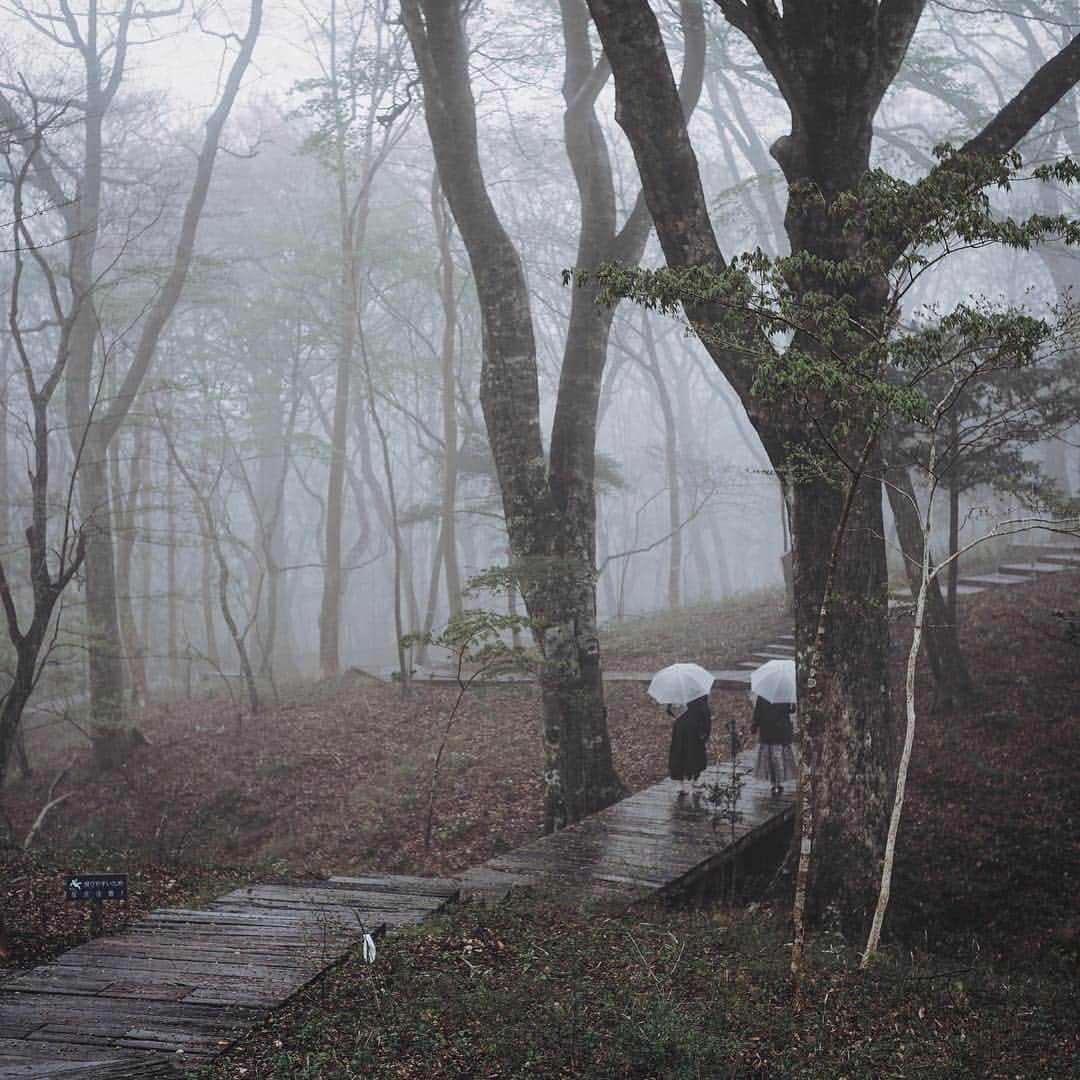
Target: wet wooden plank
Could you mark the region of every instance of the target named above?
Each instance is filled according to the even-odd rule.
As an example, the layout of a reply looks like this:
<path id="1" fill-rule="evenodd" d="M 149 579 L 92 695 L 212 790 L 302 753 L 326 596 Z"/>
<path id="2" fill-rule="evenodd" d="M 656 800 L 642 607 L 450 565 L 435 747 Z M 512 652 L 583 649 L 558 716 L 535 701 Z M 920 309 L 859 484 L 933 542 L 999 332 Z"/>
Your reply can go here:
<path id="1" fill-rule="evenodd" d="M 321 886 L 258 885 L 235 891 L 216 900 L 213 904 L 226 906 L 231 903 L 245 903 L 258 900 L 272 900 L 304 910 L 323 909 L 336 913 L 338 909 L 393 910 L 401 909 L 431 911 L 442 905 L 442 898 L 403 894 L 380 893 L 356 888 L 326 888 Z"/>
<path id="2" fill-rule="evenodd" d="M 75 955 L 64 954 L 54 962 L 59 966 L 83 966 L 108 965 L 120 960 L 174 963 L 200 963 L 220 965 L 244 965 L 271 967 L 277 964 L 288 965 L 304 958 L 324 955 L 333 945 L 327 942 L 326 949 L 314 943 L 310 947 L 275 949 L 269 940 L 259 949 L 241 950 L 220 948 L 194 939 L 165 942 L 147 942 L 126 938 L 104 939 L 96 949 L 87 949 Z"/>
<path id="3" fill-rule="evenodd" d="M 50 971 L 33 971 L 13 980 L 9 988 L 21 992 L 99 995 L 112 998 L 129 997 L 143 1000 L 176 1001 L 206 1001 L 202 991 L 211 991 L 215 996 L 234 994 L 233 1003 L 263 1007 L 271 1005 L 288 996 L 308 978 L 307 973 L 294 969 L 274 979 L 231 973 L 212 973 L 205 971 L 179 973 L 172 970 L 106 971 L 72 969 L 71 974 L 60 975 Z"/>
<path id="4" fill-rule="evenodd" d="M 425 896 L 438 899 L 445 903 L 455 899 L 459 890 L 456 882 L 452 879 L 434 879 L 401 875 L 395 875 L 391 878 L 384 878 L 368 876 L 339 876 L 335 875 L 320 883 L 324 888 L 343 887 L 350 889 L 361 889 L 366 892 L 377 893 L 391 893 L 395 895 L 406 895 Z"/>
<path id="5" fill-rule="evenodd" d="M 15 974 L 0 984 L 0 1075 L 91 1075 L 142 1076 L 170 1075 L 176 1061 L 192 1066 L 211 1059 L 245 1030 L 357 944 L 365 929 L 379 934 L 385 925 L 413 925 L 460 893 L 458 881 L 405 877 L 398 887 L 393 878 L 366 877 L 328 882 L 272 883 L 235 890 L 205 909 L 162 908 L 120 934 L 77 946 L 50 964 Z"/>
<path id="6" fill-rule="evenodd" d="M 128 1080 L 156 1080 L 163 1077 L 179 1077 L 181 1072 L 172 1062 L 155 1057 L 110 1049 L 79 1046 L 65 1046 L 46 1041 L 0 1039 L 0 1077 L 4 1080 L 37 1077 L 49 1080 Z"/>
<path id="7" fill-rule="evenodd" d="M 793 814 L 794 794 L 774 798 L 767 783 L 753 779 L 750 773 L 756 750 L 741 755 L 736 766 L 744 784 L 739 808 L 743 818 L 733 832 L 727 824 L 717 819 L 712 806 L 706 800 L 678 799 L 674 783 L 665 780 L 571 827 L 489 860 L 482 869 L 490 873 L 517 875 L 540 889 L 566 885 L 576 880 L 601 879 L 610 887 L 625 886 L 627 897 L 639 894 L 643 886 L 664 890 L 701 866 L 730 856 L 733 849 L 756 830 L 777 828 Z M 707 781 L 728 783 L 730 766 L 725 763 L 708 769 Z"/>

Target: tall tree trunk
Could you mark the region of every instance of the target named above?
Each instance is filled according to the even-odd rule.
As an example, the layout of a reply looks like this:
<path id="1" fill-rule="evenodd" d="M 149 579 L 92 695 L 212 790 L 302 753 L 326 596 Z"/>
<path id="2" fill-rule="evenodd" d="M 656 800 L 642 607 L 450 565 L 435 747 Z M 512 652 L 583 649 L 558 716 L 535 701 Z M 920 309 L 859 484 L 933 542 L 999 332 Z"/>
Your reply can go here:
<path id="1" fill-rule="evenodd" d="M 129 4 L 116 14 L 110 42 L 101 24 L 112 14 L 91 3 L 82 28 L 70 12 L 65 24 L 84 67 L 83 153 L 79 164 L 78 197 L 65 213 L 73 229 L 70 249 L 71 331 L 66 343 L 66 403 L 69 434 L 78 462 L 80 507 L 88 545 L 85 566 L 89 659 L 89 690 L 95 760 L 102 768 L 116 765 L 139 736 L 127 727 L 123 699 L 123 668 L 116 600 L 113 538 L 110 520 L 107 447 L 123 423 L 154 356 L 161 335 L 179 299 L 191 263 L 198 226 L 208 192 L 221 135 L 252 54 L 261 21 L 261 0 L 251 0 L 250 18 L 224 82 L 220 98 L 207 120 L 168 275 L 142 318 L 131 364 L 119 383 L 118 393 L 106 402 L 99 397 L 103 374 L 94 367 L 110 358 L 98 355 L 99 323 L 93 297 L 99 285 L 95 265 L 104 178 L 104 122 L 122 82 L 132 24 L 142 14 Z M 60 190 L 56 179 L 43 164 L 38 178 L 48 191 Z"/>
<path id="2" fill-rule="evenodd" d="M 8 426 L 9 395 L 8 372 L 11 343 L 10 335 L 3 332 L 0 336 L 0 549 L 7 544 L 10 533 L 11 497 L 13 490 L 9 473 Z"/>
<path id="3" fill-rule="evenodd" d="M 455 285 L 453 257 L 450 242 L 453 223 L 444 206 L 444 201 L 436 169 L 433 173 L 431 203 L 439 247 L 439 262 L 437 280 L 443 317 L 440 357 L 444 458 L 440 511 L 441 525 L 438 550 L 444 563 L 448 612 L 450 621 L 458 618 L 462 610 L 461 583 L 458 563 L 455 510 L 458 473 L 458 433 L 455 373 L 455 341 L 457 330 L 457 297 Z"/>
<path id="4" fill-rule="evenodd" d="M 277 367 L 260 373 L 257 379 L 255 437 L 259 449 L 255 481 L 249 494 L 257 535 L 257 559 L 261 566 L 266 589 L 265 599 L 260 608 L 256 632 L 259 649 L 257 664 L 259 674 L 272 680 L 281 613 L 281 568 L 284 558 L 285 491 L 293 438 L 301 395 L 298 385 L 299 349 L 294 346 L 291 379 L 293 394 L 286 417 L 282 415 L 281 380 L 277 374 Z"/>
<path id="5" fill-rule="evenodd" d="M 367 14 L 375 14 L 374 52 L 369 56 L 346 4 L 340 16 L 337 0 L 330 0 L 328 16 L 318 29 L 325 37 L 329 54 L 324 63 L 326 98 L 315 111 L 325 112 L 323 138 L 332 156 L 331 169 L 337 190 L 338 261 L 338 348 L 330 442 L 330 466 L 327 489 L 324 582 L 319 618 L 320 671 L 323 678 L 332 678 L 340 673 L 341 608 L 346 587 L 342 569 L 342 536 L 351 376 L 358 336 L 361 306 L 359 262 L 367 228 L 372 181 L 401 131 L 395 122 L 401 116 L 408 122 L 409 111 L 390 103 L 398 60 L 393 41 L 399 32 L 385 33 L 390 24 L 376 5 L 361 9 Z M 359 56 L 366 56 L 367 70 L 361 76 Z"/>
<path id="6" fill-rule="evenodd" d="M 177 561 L 178 538 L 177 533 L 177 500 L 176 473 L 171 458 L 167 457 L 165 465 L 166 471 L 166 567 L 167 589 L 167 647 L 169 682 L 174 691 L 181 681 L 181 661 L 179 639 L 179 585 Z"/>
<path id="7" fill-rule="evenodd" d="M 949 418 L 950 438 L 953 454 L 951 465 L 947 473 L 948 515 L 948 536 L 947 543 L 949 562 L 947 568 L 947 593 L 946 602 L 949 619 L 952 624 L 956 625 L 958 608 L 957 599 L 959 560 L 955 557 L 959 547 L 959 520 L 960 486 L 958 472 L 960 464 L 957 458 L 959 433 L 957 418 L 954 411 Z"/>
<path id="8" fill-rule="evenodd" d="M 540 682 L 543 697 L 547 828 L 558 828 L 612 803 L 626 791 L 612 764 L 602 685 L 595 602 L 595 439 L 598 402 L 612 314 L 595 306 L 592 288 L 574 290 L 547 467 L 541 432 L 535 346 L 528 291 L 518 254 L 491 204 L 481 169 L 462 6 L 429 0 L 402 0 L 402 14 L 424 86 L 426 117 L 441 180 L 471 262 L 482 316 L 484 348 L 481 400 L 500 485 L 511 556 L 542 659 Z M 595 266 L 607 260 L 638 261 L 649 231 L 648 214 L 640 198 L 621 229 L 617 228 L 614 186 L 603 133 L 593 107 L 607 77 L 605 63 L 594 61 L 583 0 L 562 0 L 560 6 L 566 47 L 564 137 L 581 204 L 578 266 Z M 699 4 L 687 2 L 688 43 L 703 44 L 703 17 Z M 700 90 L 701 65 L 687 64 L 685 73 L 693 101 Z"/>
<path id="9" fill-rule="evenodd" d="M 140 740 L 138 733 L 128 725 L 124 698 L 124 656 L 117 608 L 113 534 L 109 511 L 109 492 L 106 444 L 91 430 L 79 471 L 78 484 L 84 531 L 87 537 L 85 574 L 89 691 L 93 721 L 93 744 L 95 763 L 102 769 L 114 768 Z"/>
<path id="10" fill-rule="evenodd" d="M 705 527 L 693 527 L 688 538 L 688 545 L 695 570 L 694 575 L 697 587 L 693 601 L 697 603 L 713 603 L 722 600 L 735 592 L 727 566 L 722 535 L 718 529 L 709 530 L 713 556 L 711 560 L 708 556 L 705 544 Z"/>
<path id="11" fill-rule="evenodd" d="M 427 640 L 433 630 L 438 603 L 438 597 L 443 565 L 443 535 L 441 526 L 438 528 L 435 542 L 424 617 L 420 626 L 421 638 L 417 646 L 416 659 L 418 664 L 425 665 L 429 662 L 429 650 Z"/>
<path id="12" fill-rule="evenodd" d="M 390 515 L 390 532 L 394 555 L 393 590 L 393 608 L 396 646 L 402 692 L 407 694 L 411 683 L 411 672 L 403 643 L 406 630 L 402 610 L 403 579 L 406 571 L 405 558 L 405 549 L 401 532 L 396 493 L 390 450 L 390 440 L 377 411 L 374 387 L 366 349 L 363 353 L 363 368 L 366 384 L 368 410 L 375 426 L 380 447 Z M 415 617 L 414 611 L 410 610 L 410 616 Z M 415 607 L 415 599 L 410 606 Z"/>
<path id="13" fill-rule="evenodd" d="M 803 774 L 812 777 L 811 789 L 805 793 L 812 815 L 813 859 L 809 865 L 807 918 L 814 923 L 831 910 L 847 930 L 862 930 L 872 913 L 891 797 L 894 736 L 888 689 L 887 579 L 883 546 L 879 543 L 883 527 L 880 485 L 865 476 L 856 490 L 829 596 L 823 590 L 843 494 L 832 481 L 807 479 L 795 485 L 792 520 L 797 665 L 804 677 L 809 668 L 823 602 L 829 606 L 827 632 L 820 647 L 817 693 L 801 692 Z"/>
<path id="14" fill-rule="evenodd" d="M 154 614 L 158 606 L 157 598 L 151 595 L 154 585 L 154 545 L 151 541 L 154 515 L 152 508 L 147 504 L 142 511 L 143 519 L 146 523 L 142 543 L 138 545 L 138 635 L 141 646 L 141 658 L 146 691 L 148 695 L 158 667 L 157 662 L 147 660 L 151 656 L 156 656 L 161 650 L 154 644 L 155 626 Z M 150 460 L 147 456 L 142 462 L 142 490 L 153 489 L 154 481 L 153 468 Z"/>
<path id="15" fill-rule="evenodd" d="M 104 83 L 100 56 L 97 51 L 97 8 L 89 13 L 87 42 L 82 53 L 86 68 L 86 116 L 84 124 L 84 150 L 79 198 L 75 213 L 77 233 L 72 241 L 69 264 L 73 306 L 65 377 L 68 430 L 77 462 L 79 503 L 87 546 L 84 568 L 89 700 L 94 732 L 94 755 L 99 767 L 110 767 L 122 758 L 130 745 L 123 699 L 123 659 L 115 596 L 115 573 L 109 497 L 106 432 L 92 420 L 106 406 L 99 400 L 102 372 L 94 386 L 98 320 L 94 302 L 96 281 L 95 256 L 101 207 L 103 168 L 103 121 L 117 89 Z"/>
<path id="16" fill-rule="evenodd" d="M 340 237 L 339 295 L 338 299 L 340 339 L 336 372 L 330 447 L 330 467 L 327 491 L 326 546 L 323 593 L 319 619 L 319 642 L 320 674 L 322 678 L 334 678 L 340 673 L 340 613 L 343 588 L 341 551 L 347 428 L 350 394 L 351 372 L 356 339 L 357 295 L 356 267 L 357 247 L 353 220 L 350 214 L 345 166 L 342 160 L 338 179 L 339 191 Z M 344 159 L 343 143 L 339 152 Z"/>
<path id="17" fill-rule="evenodd" d="M 132 703 L 139 706 L 147 704 L 148 696 L 144 649 L 134 615 L 132 573 L 136 540 L 136 520 L 145 454 L 144 429 L 140 426 L 136 430 L 129 472 L 129 487 L 125 492 L 121 476 L 118 440 L 113 440 L 110 450 L 116 543 L 116 567 L 117 579 L 116 600 L 119 626 L 132 693 Z"/>
<path id="18" fill-rule="evenodd" d="M 618 602 L 614 577 L 616 570 L 614 564 L 607 562 L 605 566 L 606 555 L 611 554 L 611 545 L 606 528 L 601 524 L 598 529 L 598 537 L 599 553 L 603 556 L 600 560 L 601 569 L 599 582 L 599 586 L 602 591 L 602 605 L 607 608 L 608 618 L 618 618 Z M 599 520 L 605 520 L 602 513 Z"/>
<path id="19" fill-rule="evenodd" d="M 341 554 L 346 446 L 351 374 L 356 337 L 357 305 L 357 240 L 350 204 L 345 158 L 345 131 L 341 130 L 335 143 L 339 222 L 338 313 L 339 340 L 330 441 L 330 466 L 327 490 L 326 543 L 323 592 L 319 618 L 319 644 L 320 674 L 322 678 L 334 678 L 340 673 L 340 610 L 343 587 Z M 336 76 L 335 37 L 332 33 L 331 60 Z"/>
<path id="20" fill-rule="evenodd" d="M 200 554 L 201 558 L 200 596 L 205 643 L 205 659 L 214 670 L 220 668 L 221 660 L 217 641 L 216 606 L 213 587 L 214 573 L 214 557 L 211 546 L 211 538 L 203 528 L 201 532 Z M 209 424 L 210 408 L 208 399 L 204 398 L 201 407 L 202 411 L 199 446 L 199 476 L 209 475 L 210 444 Z M 168 458 L 175 468 L 178 462 L 171 451 Z M 202 525 L 202 516 L 196 511 L 196 520 Z M 168 439 L 162 424 L 163 433 L 168 447 Z M 204 387 L 204 394 L 209 392 Z"/>

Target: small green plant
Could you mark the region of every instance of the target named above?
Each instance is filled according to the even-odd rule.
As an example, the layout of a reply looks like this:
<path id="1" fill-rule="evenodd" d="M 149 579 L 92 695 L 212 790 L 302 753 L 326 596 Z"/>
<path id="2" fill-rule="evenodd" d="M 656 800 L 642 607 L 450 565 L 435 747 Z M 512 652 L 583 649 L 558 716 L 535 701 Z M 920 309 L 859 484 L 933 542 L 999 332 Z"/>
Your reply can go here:
<path id="1" fill-rule="evenodd" d="M 428 785 L 424 835 L 425 850 L 430 847 L 435 801 L 440 768 L 450 734 L 458 718 L 466 693 L 476 681 L 523 670 L 533 670 L 534 664 L 531 652 L 517 642 L 517 637 L 529 624 L 528 618 L 514 614 L 498 614 L 486 610 L 465 610 L 437 634 L 412 633 L 402 638 L 402 648 L 407 649 L 417 644 L 424 644 L 445 650 L 450 654 L 458 692 L 449 711 L 432 764 Z"/>
<path id="2" fill-rule="evenodd" d="M 731 871 L 729 880 L 730 898 L 734 902 L 736 883 L 736 864 L 734 853 L 737 826 L 744 816 L 739 807 L 745 782 L 743 772 L 739 766 L 738 756 L 742 748 L 742 735 L 738 728 L 734 710 L 727 710 L 727 730 L 730 758 L 730 769 L 725 777 L 708 786 L 707 799 L 713 808 L 713 827 L 717 830 L 727 827 L 732 848 Z"/>

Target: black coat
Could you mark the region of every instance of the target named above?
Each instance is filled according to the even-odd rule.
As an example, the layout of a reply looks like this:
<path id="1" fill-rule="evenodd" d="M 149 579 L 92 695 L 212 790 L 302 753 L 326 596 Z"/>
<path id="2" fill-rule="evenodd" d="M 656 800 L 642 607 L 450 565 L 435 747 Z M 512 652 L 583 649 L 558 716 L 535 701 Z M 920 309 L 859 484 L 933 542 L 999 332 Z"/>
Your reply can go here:
<path id="1" fill-rule="evenodd" d="M 764 744 L 790 744 L 794 737 L 791 713 L 793 706 L 784 702 L 772 703 L 759 695 L 754 707 L 751 730 L 759 732 L 759 741 Z"/>
<path id="2" fill-rule="evenodd" d="M 711 716 L 706 695 L 689 703 L 686 711 L 674 721 L 669 752 L 669 776 L 676 780 L 695 780 L 707 766 L 706 746 L 711 730 Z"/>

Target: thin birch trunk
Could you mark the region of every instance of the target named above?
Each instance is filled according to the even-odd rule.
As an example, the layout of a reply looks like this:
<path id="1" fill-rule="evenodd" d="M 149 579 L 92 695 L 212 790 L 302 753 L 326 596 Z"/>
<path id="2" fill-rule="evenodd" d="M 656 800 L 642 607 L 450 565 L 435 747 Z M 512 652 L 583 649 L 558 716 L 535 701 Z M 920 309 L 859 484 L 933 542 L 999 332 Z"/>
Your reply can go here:
<path id="1" fill-rule="evenodd" d="M 905 737 L 897 774 L 895 795 L 890 816 L 878 896 L 865 948 L 859 964 L 865 968 L 877 953 L 883 921 L 890 896 L 896 841 L 904 801 L 916 726 L 915 685 L 917 661 L 921 649 L 929 586 L 938 570 L 932 569 L 930 540 L 933 504 L 937 485 L 936 471 L 936 429 L 931 426 L 928 465 L 928 496 L 922 525 L 923 535 L 920 584 L 917 595 L 912 642 L 908 653 L 905 682 L 905 704 L 906 718 Z M 950 567 L 955 565 L 955 557 L 948 562 Z"/>

